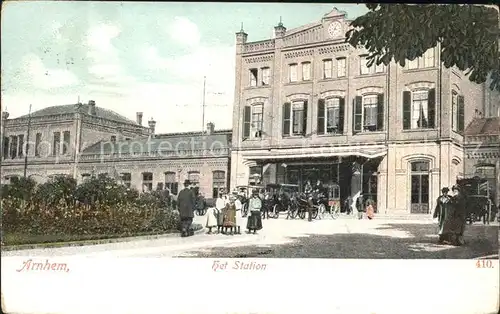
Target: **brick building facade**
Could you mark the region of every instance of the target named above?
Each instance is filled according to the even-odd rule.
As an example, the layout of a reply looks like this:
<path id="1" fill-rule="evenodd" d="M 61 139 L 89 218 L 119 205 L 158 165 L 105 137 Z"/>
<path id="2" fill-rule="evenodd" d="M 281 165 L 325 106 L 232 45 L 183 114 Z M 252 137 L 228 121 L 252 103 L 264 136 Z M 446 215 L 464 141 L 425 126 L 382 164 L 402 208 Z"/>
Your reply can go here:
<path id="1" fill-rule="evenodd" d="M 167 187 L 176 193 L 186 178 L 200 183 L 200 191 L 208 197 L 212 197 L 214 188 L 227 187 L 228 181 L 230 131 L 216 130 L 214 124 L 208 123 L 206 131 L 169 134 L 155 134 L 156 121 L 148 120 L 148 127 L 143 126 L 142 113 L 136 113 L 136 121 L 130 120 L 112 111 L 97 106 L 93 100 L 87 104 L 65 105 L 48 107 L 19 118 L 9 119 L 7 111 L 2 114 L 2 183 L 8 182 L 12 176 L 24 176 L 25 157 L 28 153 L 27 175 L 37 181 L 42 182 L 54 175 L 70 175 L 80 182 L 91 175 L 106 173 L 141 191 Z"/>
<path id="2" fill-rule="evenodd" d="M 345 43 L 344 35 L 350 25 L 345 14 L 334 9 L 317 22 L 288 31 L 281 23 L 275 29 L 275 38 L 256 42 L 247 42 L 248 35 L 242 30 L 236 34 L 236 80 L 233 119 L 233 143 L 231 159 L 231 187 L 247 184 L 251 178 L 260 176 L 263 183 L 292 183 L 301 186 L 308 180 L 320 179 L 325 183 L 340 183 L 342 199 L 361 191 L 366 197 L 375 198 L 380 212 L 400 212 L 429 213 L 442 186 L 451 186 L 464 170 L 464 131 L 476 112 L 485 108 L 486 86 L 472 83 L 459 70 L 442 67 L 439 48 L 431 49 L 422 57 L 408 62 L 405 67 L 394 64 L 366 67 L 366 52 L 362 48 L 356 49 Z"/>

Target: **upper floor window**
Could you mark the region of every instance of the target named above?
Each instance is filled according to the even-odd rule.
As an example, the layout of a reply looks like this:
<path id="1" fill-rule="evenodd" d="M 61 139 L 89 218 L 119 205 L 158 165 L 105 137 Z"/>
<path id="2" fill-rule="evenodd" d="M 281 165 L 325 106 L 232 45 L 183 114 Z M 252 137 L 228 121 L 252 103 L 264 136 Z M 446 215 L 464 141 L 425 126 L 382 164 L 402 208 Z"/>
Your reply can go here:
<path id="1" fill-rule="evenodd" d="M 262 85 L 270 85 L 271 76 L 270 73 L 270 68 L 268 67 L 264 67 L 266 68 L 262 68 Z"/>
<path id="2" fill-rule="evenodd" d="M 333 70 L 333 63 L 331 59 L 327 59 L 329 60 L 323 60 L 323 78 L 325 79 L 332 78 Z"/>
<path id="3" fill-rule="evenodd" d="M 464 131 L 464 97 L 460 95 L 455 91 L 453 89 L 452 94 L 452 130 L 458 133 L 460 133 Z"/>
<path id="4" fill-rule="evenodd" d="M 346 58 L 337 58 L 337 77 L 345 77 L 346 75 Z"/>
<path id="5" fill-rule="evenodd" d="M 259 138 L 261 135 L 263 128 L 263 104 L 254 104 L 253 106 L 252 104 L 251 123 L 251 137 Z"/>
<path id="6" fill-rule="evenodd" d="M 384 128 L 384 94 L 371 94 L 373 95 L 356 96 L 354 110 L 353 129 L 354 133 L 363 132 L 378 131 L 382 131 Z"/>
<path id="7" fill-rule="evenodd" d="M 403 92 L 403 129 L 410 129 L 435 128 L 435 89 L 430 89 L 428 90 L 419 90 L 411 92 L 407 91 Z"/>
<path id="8" fill-rule="evenodd" d="M 24 140 L 24 136 L 23 134 L 18 136 L 18 155 L 19 157 L 23 157 L 25 152 L 25 145 Z"/>
<path id="9" fill-rule="evenodd" d="M 63 155 L 67 154 L 69 150 L 70 142 L 70 131 L 64 131 L 63 134 Z M 115 139 L 116 141 L 116 138 Z"/>
<path id="10" fill-rule="evenodd" d="M 376 65 L 376 63 L 374 63 L 369 67 L 368 68 L 367 61 L 368 63 L 367 57 L 369 56 L 365 55 L 361 55 L 363 56 L 360 56 L 360 74 L 363 75 L 378 73 L 382 73 L 385 72 L 385 66 L 382 62 L 380 65 Z"/>
<path id="11" fill-rule="evenodd" d="M 258 70 L 256 69 L 250 69 L 249 73 L 250 77 L 250 85 L 251 87 L 255 87 L 257 86 L 258 76 Z"/>
<path id="12" fill-rule="evenodd" d="M 343 128 L 344 114 L 344 105 L 345 103 L 344 98 L 336 97 L 332 98 L 327 98 L 326 100 L 320 99 L 318 102 L 318 115 L 317 134 L 342 134 L 344 127 Z"/>
<path id="13" fill-rule="evenodd" d="M 263 128 L 263 114 L 264 106 L 261 102 L 256 104 L 250 105 L 245 106 L 243 116 L 243 139 L 252 138 L 260 138 L 262 134 Z"/>
<path id="14" fill-rule="evenodd" d="M 3 140 L 3 158 L 7 158 L 9 155 L 10 138 L 8 137 L 4 137 Z"/>
<path id="15" fill-rule="evenodd" d="M 408 69 L 428 68 L 436 66 L 435 65 L 435 48 L 431 48 L 425 52 L 422 56 L 417 58 L 413 60 L 408 60 Z"/>
<path id="16" fill-rule="evenodd" d="M 309 62 L 306 62 L 302 63 L 302 80 L 311 80 L 311 63 Z"/>
<path id="17" fill-rule="evenodd" d="M 297 71 L 298 65 L 296 64 L 290 64 L 289 67 L 289 81 L 292 82 L 297 82 L 297 78 L 298 74 Z"/>
<path id="18" fill-rule="evenodd" d="M 53 135 L 53 140 L 52 155 L 57 156 L 55 155 L 59 155 L 60 151 L 60 140 L 61 135 L 60 132 L 54 132 Z"/>
<path id="19" fill-rule="evenodd" d="M 306 135 L 307 119 L 307 101 L 295 101 L 292 103 L 285 103 L 283 111 L 283 136 L 296 135 Z"/>

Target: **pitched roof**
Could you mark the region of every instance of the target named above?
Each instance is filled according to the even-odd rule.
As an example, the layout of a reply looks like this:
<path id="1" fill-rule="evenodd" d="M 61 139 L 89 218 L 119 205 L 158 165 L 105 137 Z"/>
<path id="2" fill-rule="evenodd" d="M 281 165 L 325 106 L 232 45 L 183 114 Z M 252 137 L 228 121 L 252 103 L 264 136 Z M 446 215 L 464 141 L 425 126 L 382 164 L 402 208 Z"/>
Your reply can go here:
<path id="1" fill-rule="evenodd" d="M 55 115 L 76 113 L 79 112 L 84 114 L 88 114 L 89 110 L 89 104 L 69 104 L 67 105 L 62 105 L 52 106 L 35 111 L 31 113 L 31 117 L 39 117 Z M 96 116 L 105 119 L 128 124 L 132 124 L 137 125 L 136 121 L 131 120 L 111 110 L 96 106 Z M 24 115 L 18 118 L 26 118 L 30 115 Z"/>
<path id="2" fill-rule="evenodd" d="M 99 154 L 106 155 L 111 153 L 127 155 L 128 154 L 143 154 L 159 152 L 166 152 L 177 153 L 181 156 L 186 156 L 191 151 L 203 150 L 206 149 L 216 151 L 220 149 L 225 149 L 229 148 L 230 140 L 230 133 L 216 134 L 208 135 L 179 135 L 157 138 L 144 138 L 113 142 L 107 141 L 101 141 L 85 149 L 81 154 Z"/>
<path id="3" fill-rule="evenodd" d="M 500 135 L 500 117 L 492 117 L 488 118 L 474 118 L 471 122 L 467 127 L 465 131 L 465 135 L 468 136 L 494 135 Z"/>

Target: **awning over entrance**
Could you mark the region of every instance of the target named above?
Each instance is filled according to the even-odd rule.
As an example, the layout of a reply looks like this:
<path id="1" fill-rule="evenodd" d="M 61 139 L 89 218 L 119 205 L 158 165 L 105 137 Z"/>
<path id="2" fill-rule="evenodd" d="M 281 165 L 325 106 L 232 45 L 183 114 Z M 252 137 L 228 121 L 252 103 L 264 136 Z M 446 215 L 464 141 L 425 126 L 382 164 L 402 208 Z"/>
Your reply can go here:
<path id="1" fill-rule="evenodd" d="M 266 151 L 265 153 L 252 151 L 252 152 L 243 152 L 243 158 L 249 161 L 252 160 L 256 161 L 260 160 L 281 159 L 279 160 L 288 159 L 311 158 L 345 157 L 350 156 L 358 156 L 370 159 L 381 157 L 387 155 L 387 147 L 383 145 L 371 145 L 369 146 L 358 146 L 336 147 L 307 148 L 291 149 L 283 149 Z"/>

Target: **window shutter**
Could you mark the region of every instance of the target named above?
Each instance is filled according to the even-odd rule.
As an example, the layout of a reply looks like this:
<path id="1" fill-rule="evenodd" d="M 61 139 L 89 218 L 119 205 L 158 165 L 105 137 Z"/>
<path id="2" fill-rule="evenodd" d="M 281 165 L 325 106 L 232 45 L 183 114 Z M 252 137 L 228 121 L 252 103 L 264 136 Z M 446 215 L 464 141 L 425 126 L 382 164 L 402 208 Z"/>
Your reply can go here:
<path id="1" fill-rule="evenodd" d="M 382 131 L 384 128 L 384 94 L 382 93 L 383 94 L 378 94 L 377 113 L 377 129 L 378 131 Z"/>
<path id="2" fill-rule="evenodd" d="M 307 131 L 307 123 L 308 103 L 307 101 L 304 101 L 303 122 L 303 126 L 302 135 L 306 135 Z"/>
<path id="3" fill-rule="evenodd" d="M 429 90 L 428 95 L 428 128 L 435 128 L 436 106 L 436 91 L 434 88 Z"/>
<path id="4" fill-rule="evenodd" d="M 354 100 L 353 113 L 353 118 L 354 116 L 353 123 L 353 133 L 357 133 L 362 131 L 362 97 L 360 96 L 356 96 Z"/>
<path id="5" fill-rule="evenodd" d="M 245 106 L 244 109 L 244 113 L 243 132 L 243 139 L 245 139 L 249 138 L 250 134 L 251 115 L 251 106 Z"/>
<path id="6" fill-rule="evenodd" d="M 325 134 L 325 100 L 323 99 L 319 99 L 318 102 L 318 107 L 317 126 L 317 134 L 321 135 L 324 134 Z"/>
<path id="7" fill-rule="evenodd" d="M 464 130 L 464 108 L 464 96 L 461 96 L 461 95 L 457 97 L 458 109 L 458 113 L 457 111 L 458 117 L 457 119 L 458 123 L 458 130 L 459 132 L 463 132 Z"/>
<path id="8" fill-rule="evenodd" d="M 345 98 L 341 97 L 340 99 L 339 97 L 339 114 L 338 129 L 338 133 L 343 134 L 344 132 L 344 128 L 345 110 Z"/>
<path id="9" fill-rule="evenodd" d="M 283 128 L 282 135 L 284 136 L 288 136 L 290 135 L 291 117 L 291 104 L 290 102 L 286 102 L 283 106 Z"/>
<path id="10" fill-rule="evenodd" d="M 403 94 L 403 128 L 404 130 L 412 128 L 411 127 L 411 92 L 409 91 L 404 91 Z"/>

